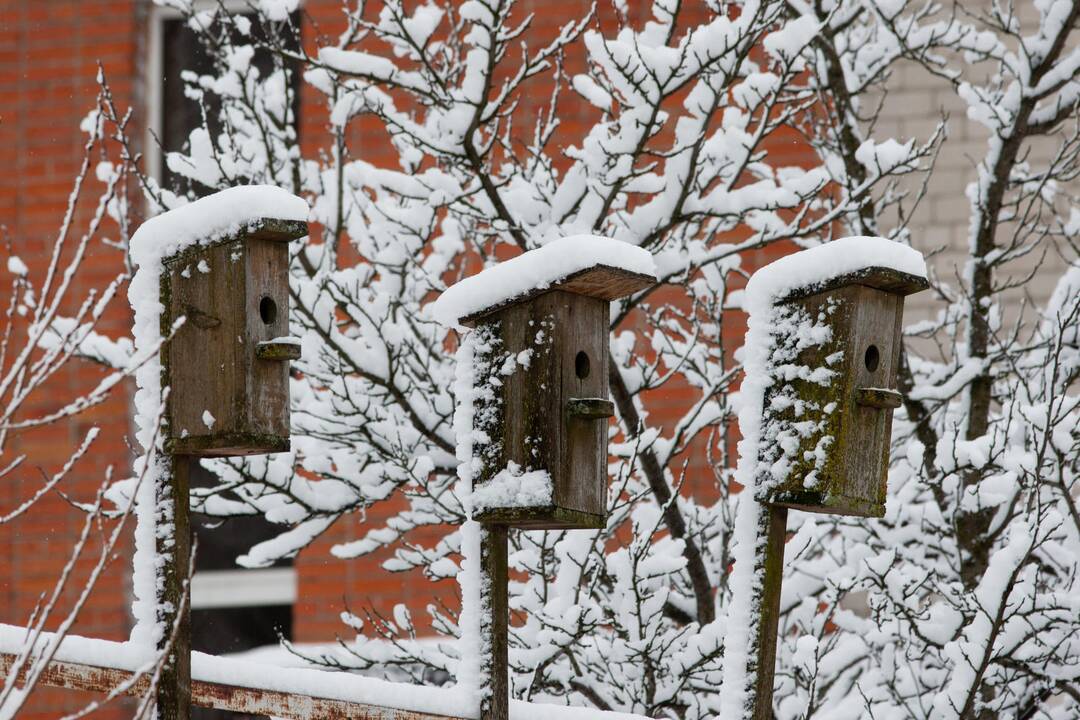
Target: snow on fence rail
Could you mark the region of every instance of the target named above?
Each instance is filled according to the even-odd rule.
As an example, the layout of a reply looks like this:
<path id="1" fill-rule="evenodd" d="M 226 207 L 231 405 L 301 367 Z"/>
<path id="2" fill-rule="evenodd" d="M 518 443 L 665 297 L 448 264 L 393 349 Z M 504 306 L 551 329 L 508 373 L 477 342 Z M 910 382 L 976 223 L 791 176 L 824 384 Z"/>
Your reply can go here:
<path id="1" fill-rule="evenodd" d="M 479 716 L 477 703 L 458 688 L 438 688 L 393 682 L 341 672 L 279 666 L 191 652 L 191 706 L 301 720 L 476 720 Z M 67 635 L 41 678 L 41 684 L 67 689 L 106 693 L 127 685 L 122 694 L 139 697 L 148 693 L 153 654 L 133 644 Z M 510 717 L 514 720 L 648 720 L 638 715 L 579 708 L 510 701 Z M 22 649 L 26 628 L 0 624 L 0 678 L 7 675 Z M 47 632 L 39 639 L 39 648 L 52 640 Z M 16 682 L 22 682 L 27 672 L 25 668 Z"/>

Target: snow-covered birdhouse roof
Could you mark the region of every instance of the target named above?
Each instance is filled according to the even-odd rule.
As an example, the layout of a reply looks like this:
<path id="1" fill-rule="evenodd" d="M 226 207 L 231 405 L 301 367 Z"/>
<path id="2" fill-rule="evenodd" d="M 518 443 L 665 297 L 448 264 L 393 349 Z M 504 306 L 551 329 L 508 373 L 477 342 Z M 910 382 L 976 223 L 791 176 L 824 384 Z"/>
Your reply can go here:
<path id="1" fill-rule="evenodd" d="M 576 235 L 557 240 L 486 269 L 457 283 L 446 290 L 429 308 L 432 317 L 444 325 L 472 327 L 482 318 L 507 306 L 527 301 L 543 293 L 558 290 L 610 301 L 643 289 L 657 282 L 656 267 L 652 256 L 648 251 L 621 241 L 595 235 Z"/>
<path id="2" fill-rule="evenodd" d="M 921 253 L 904 244 L 873 236 L 855 236 L 843 238 L 805 251 L 785 256 L 757 271 L 749 280 L 746 290 L 747 302 L 763 309 L 774 303 L 791 301 L 854 284 L 863 285 L 894 294 L 904 296 L 920 291 L 928 287 L 925 261 Z"/>

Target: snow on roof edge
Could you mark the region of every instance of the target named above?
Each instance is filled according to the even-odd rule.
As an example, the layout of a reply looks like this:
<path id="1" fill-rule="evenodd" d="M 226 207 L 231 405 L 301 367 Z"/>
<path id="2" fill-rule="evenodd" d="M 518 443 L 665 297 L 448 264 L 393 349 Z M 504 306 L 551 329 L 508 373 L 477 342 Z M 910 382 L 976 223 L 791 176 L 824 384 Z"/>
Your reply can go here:
<path id="1" fill-rule="evenodd" d="M 925 260 L 921 253 L 907 245 L 876 236 L 850 236 L 782 257 L 756 271 L 747 282 L 745 294 L 748 306 L 743 309 L 751 311 L 750 304 L 764 308 L 776 301 L 806 287 L 825 284 L 842 276 L 872 267 L 879 267 L 907 274 L 925 280 L 927 276 Z"/>
<path id="2" fill-rule="evenodd" d="M 307 221 L 310 211 L 306 201 L 279 187 L 270 185 L 243 185 L 225 189 L 148 219 L 139 227 L 131 238 L 130 245 L 133 259 L 138 266 L 153 264 L 160 259 L 174 254 L 196 244 L 204 244 L 236 231 L 242 226 L 258 219 L 269 218 L 280 220 Z"/>
<path id="3" fill-rule="evenodd" d="M 559 239 L 487 268 L 450 286 L 435 300 L 425 307 L 425 311 L 440 324 L 453 327 L 457 325 L 459 320 L 525 295 L 534 290 L 546 288 L 578 272 L 600 265 L 656 278 L 658 273 L 652 255 L 645 249 L 609 237 L 581 234 Z"/>

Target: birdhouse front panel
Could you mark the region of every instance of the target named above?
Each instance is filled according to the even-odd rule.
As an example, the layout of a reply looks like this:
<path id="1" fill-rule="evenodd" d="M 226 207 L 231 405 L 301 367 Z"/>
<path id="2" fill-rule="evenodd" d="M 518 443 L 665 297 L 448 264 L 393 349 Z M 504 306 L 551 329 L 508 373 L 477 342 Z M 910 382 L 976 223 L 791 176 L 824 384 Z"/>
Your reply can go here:
<path id="1" fill-rule="evenodd" d="M 478 488 L 501 480 L 509 469 L 521 476 L 537 471 L 546 471 L 551 483 L 550 497 L 546 502 L 517 504 L 508 502 L 499 507 L 484 507 L 474 514 L 478 520 L 536 529 L 603 527 L 606 511 L 607 418 L 611 415 L 607 381 L 607 345 L 609 314 L 607 301 L 555 290 L 506 307 L 477 322 L 476 382 L 482 385 L 474 424 L 492 439 L 476 452 L 482 461 L 482 470 L 475 483 Z"/>
<path id="2" fill-rule="evenodd" d="M 759 475 L 760 499 L 805 511 L 864 516 L 884 515 L 892 410 L 899 405 L 900 396 L 895 390 L 899 358 L 903 295 L 858 283 L 838 283 L 828 289 L 782 303 L 774 309 L 776 333 L 770 371 L 774 380 L 765 397 Z"/>
<path id="3" fill-rule="evenodd" d="M 288 272 L 288 251 L 286 243 L 264 241 L 248 241 L 245 256 L 245 337 L 252 346 L 248 347 L 251 371 L 246 376 L 249 419 L 254 433 L 287 438 L 289 434 L 289 390 L 288 385 L 289 363 L 280 359 L 263 357 L 259 347 L 289 335 L 288 311 L 289 305 Z"/>
<path id="4" fill-rule="evenodd" d="M 289 448 L 288 360 L 296 358 L 299 348 L 279 341 L 288 334 L 288 255 L 287 240 L 304 232 L 303 223 L 292 223 L 284 230 L 272 221 L 269 234 L 261 236 L 258 228 L 214 245 L 196 247 L 164 262 L 162 332 L 166 337 L 176 318 L 187 318 L 163 351 L 163 383 L 171 387 L 167 447 L 172 453 L 205 456 L 243 455 L 283 451 Z"/>
<path id="5" fill-rule="evenodd" d="M 903 297 L 858 284 L 847 291 L 848 301 L 852 305 L 846 348 L 851 378 L 844 390 L 845 403 L 843 429 L 837 449 L 838 458 L 843 464 L 843 495 L 855 501 L 868 503 L 868 513 L 877 516 L 883 515 L 886 495 L 893 409 L 900 405 L 900 395 L 895 391 L 901 345 Z"/>

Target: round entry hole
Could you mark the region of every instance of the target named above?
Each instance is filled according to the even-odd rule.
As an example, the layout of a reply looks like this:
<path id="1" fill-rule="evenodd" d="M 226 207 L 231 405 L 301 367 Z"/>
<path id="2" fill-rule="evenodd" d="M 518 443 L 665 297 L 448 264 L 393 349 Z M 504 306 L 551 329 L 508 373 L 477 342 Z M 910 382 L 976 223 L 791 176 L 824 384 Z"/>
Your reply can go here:
<path id="1" fill-rule="evenodd" d="M 866 369 L 871 372 L 875 372 L 878 367 L 880 359 L 880 354 L 878 348 L 874 345 L 870 345 L 867 349 L 864 356 L 864 361 Z"/>
<path id="2" fill-rule="evenodd" d="M 575 358 L 575 371 L 578 378 L 583 379 L 587 378 L 590 373 L 590 360 L 587 354 L 583 351 L 579 351 Z"/>
<path id="3" fill-rule="evenodd" d="M 265 295 L 260 301 L 259 306 L 259 313 L 262 320 L 265 324 L 270 325 L 276 320 L 277 310 L 276 304 L 273 299 Z"/>

